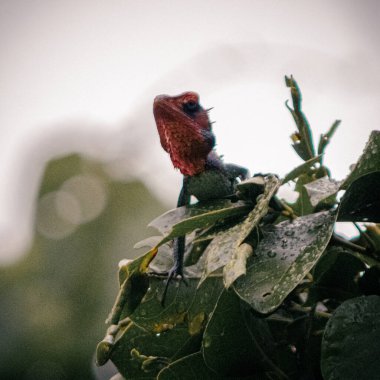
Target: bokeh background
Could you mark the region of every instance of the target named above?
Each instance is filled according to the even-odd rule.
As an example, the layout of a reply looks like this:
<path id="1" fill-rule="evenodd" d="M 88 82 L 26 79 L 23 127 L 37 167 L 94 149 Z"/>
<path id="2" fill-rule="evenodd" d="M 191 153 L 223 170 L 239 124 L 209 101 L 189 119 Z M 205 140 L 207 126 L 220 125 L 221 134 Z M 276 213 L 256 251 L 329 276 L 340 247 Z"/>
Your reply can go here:
<path id="1" fill-rule="evenodd" d="M 303 93 L 304 109 L 317 139 L 338 118 L 343 122 L 327 150 L 325 160 L 335 178 L 342 179 L 360 154 L 371 130 L 379 129 L 380 79 L 380 3 L 375 0 L 353 1 L 349 0 L 311 1 L 292 0 L 210 1 L 50 0 L 0 0 L 0 379 L 109 379 L 113 368 L 96 369 L 93 363 L 95 346 L 105 331 L 104 322 L 117 291 L 117 264 L 123 258 L 136 256 L 133 244 L 151 233 L 146 227 L 147 223 L 166 209 L 175 205 L 181 179 L 160 146 L 152 114 L 152 100 L 158 93 L 176 94 L 188 90 L 199 91 L 203 106 L 211 107 L 218 152 L 224 154 L 225 160 L 246 166 L 253 172 L 271 172 L 283 175 L 301 162 L 288 143 L 295 126 L 283 103 L 290 95 L 284 84 L 284 75 L 294 75 Z"/>

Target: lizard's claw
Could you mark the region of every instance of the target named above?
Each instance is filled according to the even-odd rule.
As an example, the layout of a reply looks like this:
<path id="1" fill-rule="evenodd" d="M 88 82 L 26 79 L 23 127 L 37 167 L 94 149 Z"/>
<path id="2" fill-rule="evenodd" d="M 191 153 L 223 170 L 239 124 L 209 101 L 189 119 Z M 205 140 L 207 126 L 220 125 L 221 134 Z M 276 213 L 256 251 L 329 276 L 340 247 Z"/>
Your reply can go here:
<path id="1" fill-rule="evenodd" d="M 183 273 L 183 269 L 175 265 L 169 271 L 167 275 L 166 283 L 161 302 L 161 304 L 164 308 L 167 293 L 169 286 L 170 282 L 174 279 L 175 279 L 179 276 L 182 281 L 188 286 L 188 283 Z"/>

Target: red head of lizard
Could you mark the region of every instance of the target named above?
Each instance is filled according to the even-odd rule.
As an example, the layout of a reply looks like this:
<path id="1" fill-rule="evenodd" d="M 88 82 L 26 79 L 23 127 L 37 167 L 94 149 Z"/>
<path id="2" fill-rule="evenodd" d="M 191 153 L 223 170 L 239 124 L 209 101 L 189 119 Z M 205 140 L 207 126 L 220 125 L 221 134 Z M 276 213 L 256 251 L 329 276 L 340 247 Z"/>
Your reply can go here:
<path id="1" fill-rule="evenodd" d="M 155 98 L 153 108 L 154 115 L 162 147 L 169 154 L 174 166 L 180 170 L 183 175 L 192 176 L 200 173 L 204 171 L 207 157 L 215 145 L 215 140 L 208 117 L 207 110 L 203 109 L 199 103 L 199 95 L 193 92 L 186 92 L 177 96 L 160 95 Z"/>

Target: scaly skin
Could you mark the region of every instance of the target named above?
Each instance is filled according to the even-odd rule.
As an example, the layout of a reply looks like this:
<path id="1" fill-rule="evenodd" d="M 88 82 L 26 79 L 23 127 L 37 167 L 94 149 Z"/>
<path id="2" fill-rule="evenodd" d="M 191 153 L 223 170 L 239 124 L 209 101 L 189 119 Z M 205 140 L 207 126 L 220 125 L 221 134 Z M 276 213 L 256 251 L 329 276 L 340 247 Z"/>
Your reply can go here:
<path id="1" fill-rule="evenodd" d="M 215 139 L 207 111 L 199 103 L 199 95 L 193 92 L 186 92 L 177 96 L 160 95 L 155 98 L 153 108 L 154 115 L 162 147 L 169 154 L 174 167 L 179 169 L 183 175 L 183 185 L 177 203 L 177 207 L 189 205 L 191 195 L 195 196 L 199 201 L 204 201 L 223 198 L 233 194 L 238 177 L 244 180 L 248 175 L 248 169 L 232 164 L 225 164 L 213 149 L 215 145 Z M 185 247 L 185 237 L 174 238 L 174 265 L 169 272 L 166 288 L 163 297 L 164 302 L 168 285 L 172 278 L 179 276 L 183 277 L 183 259 Z"/>

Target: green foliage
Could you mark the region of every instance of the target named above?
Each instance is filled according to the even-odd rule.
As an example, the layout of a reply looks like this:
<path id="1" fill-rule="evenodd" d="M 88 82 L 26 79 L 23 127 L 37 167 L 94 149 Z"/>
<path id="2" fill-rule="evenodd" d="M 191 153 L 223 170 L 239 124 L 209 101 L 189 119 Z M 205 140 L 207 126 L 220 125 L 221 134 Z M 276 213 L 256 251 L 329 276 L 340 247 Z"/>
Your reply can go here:
<path id="1" fill-rule="evenodd" d="M 358 225 L 359 237 L 350 242 L 333 233 L 336 221 L 363 222 L 380 222 L 380 132 L 373 131 L 362 155 L 351 174 L 343 182 L 332 179 L 329 170 L 322 164 L 325 150 L 340 121 L 335 121 L 327 133 L 321 136 L 317 150 L 314 145 L 310 126 L 301 108 L 301 92 L 293 77 L 286 78 L 286 85 L 290 88 L 293 108 L 287 105 L 298 129 L 292 136 L 294 150 L 305 161 L 281 180 L 274 176 L 254 177 L 237 185 L 238 202 L 227 201 L 205 202 L 172 210 L 154 220 L 151 225 L 162 234 L 145 240 L 137 245 L 149 247 L 148 253 L 120 268 L 120 291 L 110 318 L 111 324 L 103 341 L 99 343 L 97 351 L 99 365 L 111 359 L 126 379 L 321 379 L 342 379 L 375 378 L 379 371 L 379 353 L 380 229 L 373 225 Z M 161 304 L 166 278 L 162 274 L 172 267 L 171 239 L 186 234 L 185 273 L 187 287 L 180 279 L 170 285 L 165 306 Z M 298 197 L 295 203 L 290 204 L 275 195 L 280 185 L 294 181 Z M 346 190 L 339 203 L 336 195 L 342 190 Z"/>
<path id="2" fill-rule="evenodd" d="M 156 215 L 164 211 L 163 205 L 153 198 L 143 184 L 136 182 L 124 182 L 116 181 L 109 177 L 100 164 L 76 155 L 71 155 L 48 163 L 41 185 L 38 204 L 42 205 L 45 198 L 65 187 L 74 178 L 97 178 L 104 186 L 107 191 L 107 201 L 101 214 L 91 221 L 80 225 L 68 235 L 59 238 L 47 236 L 40 228 L 41 210 L 37 205 L 36 223 L 39 227 L 35 234 L 33 245 L 27 255 L 11 267 L 0 268 L 0 334 L 2 339 L 0 347 L 0 379 L 70 379 L 74 380 L 95 379 L 93 367 L 94 347 L 101 337 L 104 326 L 104 317 L 111 307 L 113 302 L 112 297 L 118 288 L 115 276 L 115 264 L 127 255 L 133 259 L 138 253 L 133 248 L 133 240 L 143 238 L 146 234 L 139 226 L 144 225 Z M 54 219 L 49 221 L 52 227 L 60 227 Z M 90 197 L 91 189 L 85 187 L 86 198 Z"/>
<path id="3" fill-rule="evenodd" d="M 350 299 L 341 304 L 327 323 L 322 343 L 322 372 L 325 378 L 330 379 L 374 379 L 378 378 L 380 369 L 379 354 L 380 356 L 380 297 L 376 295 L 364 296 Z"/>

